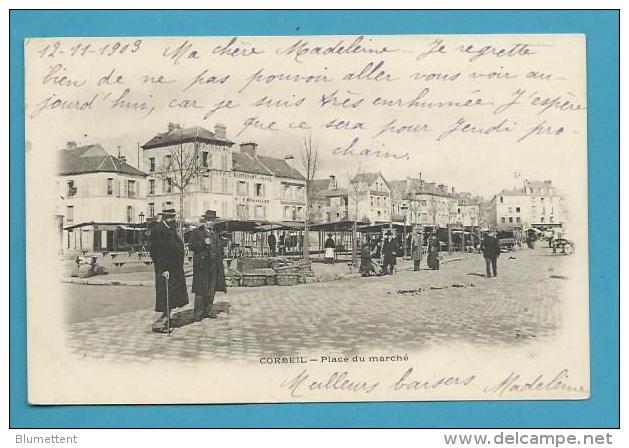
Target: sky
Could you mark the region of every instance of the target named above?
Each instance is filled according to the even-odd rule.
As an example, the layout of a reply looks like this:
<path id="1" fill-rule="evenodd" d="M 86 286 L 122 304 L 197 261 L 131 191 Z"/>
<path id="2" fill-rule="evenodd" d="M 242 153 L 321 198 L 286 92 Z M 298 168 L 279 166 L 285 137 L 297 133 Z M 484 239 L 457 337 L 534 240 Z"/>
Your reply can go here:
<path id="1" fill-rule="evenodd" d="M 255 141 L 261 154 L 279 157 L 299 154 L 307 137 L 319 148 L 320 163 L 317 178 L 335 174 L 342 182 L 348 171 L 380 171 L 388 181 L 421 176 L 428 182 L 442 183 L 489 199 L 503 188 L 520 187 L 525 180 L 549 180 L 565 191 L 582 192 L 585 173 L 585 110 L 558 109 L 559 102 L 586 106 L 583 43 L 578 37 L 520 36 L 400 36 L 368 37 L 329 36 L 321 37 L 196 38 L 95 40 L 28 41 L 26 51 L 26 95 L 27 139 L 37 151 L 61 149 L 68 140 L 79 144 L 100 143 L 114 155 L 119 145 L 130 164 L 137 165 L 137 148 L 174 121 L 186 127 L 199 126 L 212 130 L 217 122 L 227 125 L 227 137 L 237 143 Z M 514 50 L 524 40 L 533 51 L 527 55 L 495 56 L 500 51 Z M 332 49 L 363 48 L 365 52 L 321 55 L 316 49 Z M 516 91 L 523 91 L 518 103 L 497 114 L 497 106 L 512 100 Z M 289 51 L 292 47 L 310 51 L 298 57 Z M 547 109 L 542 104 L 558 97 L 560 101 Z M 229 101 L 238 107 L 212 109 Z M 483 103 L 478 106 L 459 106 L 467 101 Z M 82 112 L 74 109 L 94 98 Z M 355 155 L 366 148 L 372 151 L 368 156 Z M 391 157 L 377 157 L 376 151 L 388 152 Z M 441 45 L 443 52 L 425 55 Z M 540 125 L 537 131 L 522 139 L 529 131 Z M 342 155 L 349 146 L 354 155 Z M 296 129 L 303 121 L 309 129 Z M 382 105 L 387 101 L 396 102 L 395 106 Z M 533 71 L 539 79 L 528 78 Z"/>

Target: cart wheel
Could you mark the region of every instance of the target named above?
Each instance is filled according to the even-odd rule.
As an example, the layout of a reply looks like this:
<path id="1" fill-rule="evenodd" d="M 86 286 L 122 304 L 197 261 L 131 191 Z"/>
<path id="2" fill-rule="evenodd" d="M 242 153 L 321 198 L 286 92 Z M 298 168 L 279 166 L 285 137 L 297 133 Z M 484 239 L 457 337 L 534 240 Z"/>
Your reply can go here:
<path id="1" fill-rule="evenodd" d="M 568 243 L 564 246 L 563 251 L 563 253 L 567 255 L 574 253 L 574 246 L 572 243 Z"/>

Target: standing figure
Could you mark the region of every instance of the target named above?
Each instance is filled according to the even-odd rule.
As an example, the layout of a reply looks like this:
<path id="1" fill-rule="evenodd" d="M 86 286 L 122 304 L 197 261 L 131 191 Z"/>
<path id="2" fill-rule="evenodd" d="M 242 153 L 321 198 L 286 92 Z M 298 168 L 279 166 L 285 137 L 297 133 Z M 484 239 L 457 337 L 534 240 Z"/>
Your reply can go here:
<path id="1" fill-rule="evenodd" d="M 271 232 L 267 240 L 270 252 L 270 257 L 275 257 L 276 255 L 276 240 L 275 233 Z"/>
<path id="2" fill-rule="evenodd" d="M 420 264 L 423 257 L 424 252 L 423 243 L 423 237 L 421 227 L 416 227 L 415 234 L 412 238 L 411 243 L 411 255 L 413 260 L 414 266 L 414 271 L 420 271 Z"/>
<path id="3" fill-rule="evenodd" d="M 158 220 L 151 229 L 149 240 L 150 254 L 153 261 L 155 276 L 155 292 L 156 296 L 155 311 L 162 314 L 154 324 L 152 330 L 156 332 L 166 332 L 166 322 L 172 309 L 185 306 L 188 302 L 187 288 L 183 266 L 184 262 L 184 245 L 177 232 L 175 219 L 176 213 L 174 209 L 166 209 L 158 216 Z M 168 293 L 168 308 L 166 297 Z"/>
<path id="4" fill-rule="evenodd" d="M 486 235 L 481 244 L 481 248 L 486 264 L 486 273 L 488 278 L 490 278 L 493 270 L 493 276 L 497 278 L 497 260 L 500 254 L 500 248 L 498 239 L 496 237 L 497 234 L 494 230 Z"/>
<path id="5" fill-rule="evenodd" d="M 212 307 L 216 291 L 226 292 L 226 286 L 223 262 L 223 242 L 220 236 L 214 231 L 213 226 L 216 219 L 216 212 L 208 209 L 203 216 L 201 225 L 191 232 L 190 239 L 190 248 L 194 252 L 193 265 L 193 276 L 192 291 L 195 295 L 194 306 L 194 319 L 198 322 L 205 318 L 216 318 L 216 313 L 212 312 Z"/>
<path id="6" fill-rule="evenodd" d="M 334 239 L 332 238 L 332 234 L 328 234 L 328 236 L 324 244 L 324 248 L 325 252 L 324 257 L 324 261 L 327 263 L 334 263 L 334 253 L 336 246 Z"/>
<path id="7" fill-rule="evenodd" d="M 427 263 L 429 268 L 435 270 L 439 270 L 439 242 L 434 231 L 428 241 L 428 248 Z"/>
<path id="8" fill-rule="evenodd" d="M 389 229 L 386 234 L 386 238 L 382 246 L 383 262 L 383 269 L 385 274 L 393 275 L 396 262 L 396 257 L 397 251 L 399 247 L 397 241 L 392 238 L 392 233 Z"/>
<path id="9" fill-rule="evenodd" d="M 365 241 L 361 247 L 361 257 L 360 270 L 361 276 L 365 277 L 376 274 L 375 268 L 372 262 L 371 257 L 372 252 L 371 250 L 370 239 L 367 234 Z"/>
<path id="10" fill-rule="evenodd" d="M 285 250 L 286 244 L 286 237 L 285 232 L 282 232 L 282 233 L 279 238 L 279 254 L 282 255 L 286 255 L 286 248 Z"/>

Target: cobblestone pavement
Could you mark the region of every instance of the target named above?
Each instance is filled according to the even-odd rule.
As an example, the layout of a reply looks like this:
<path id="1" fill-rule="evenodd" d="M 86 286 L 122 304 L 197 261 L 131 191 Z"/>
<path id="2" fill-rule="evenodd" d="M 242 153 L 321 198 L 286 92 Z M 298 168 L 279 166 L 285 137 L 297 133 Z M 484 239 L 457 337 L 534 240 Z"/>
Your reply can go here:
<path id="1" fill-rule="evenodd" d="M 191 323 L 191 306 L 175 311 L 175 328 L 171 336 L 150 332 L 154 312 L 150 309 L 122 313 L 69 325 L 68 344 L 81 357 L 138 362 L 168 358 L 191 362 L 201 359 L 227 359 L 235 361 L 255 361 L 262 356 L 332 353 L 353 355 L 378 350 L 394 352 L 416 350 L 441 342 L 455 343 L 459 341 L 492 347 L 527 343 L 553 336 L 561 324 L 562 287 L 568 280 L 563 277 L 561 256 L 551 256 L 545 248 L 502 254 L 499 260 L 499 277 L 490 279 L 484 277 L 485 264 L 481 255 L 474 255 L 442 265 L 442 270 L 414 272 L 405 263 L 394 276 L 352 279 L 285 287 L 231 288 L 227 295 L 217 294 L 215 306 L 220 310 L 217 319 L 206 319 L 199 323 Z M 129 287 L 129 294 L 137 294 L 139 289 L 152 294 L 152 289 Z"/>

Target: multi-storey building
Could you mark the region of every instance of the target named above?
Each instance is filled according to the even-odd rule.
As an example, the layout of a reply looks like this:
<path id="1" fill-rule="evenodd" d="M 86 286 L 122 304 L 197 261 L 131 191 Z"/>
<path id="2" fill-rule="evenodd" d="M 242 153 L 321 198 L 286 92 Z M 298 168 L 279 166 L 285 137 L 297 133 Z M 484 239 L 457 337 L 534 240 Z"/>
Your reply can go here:
<path id="1" fill-rule="evenodd" d="M 565 220 L 564 206 L 561 194 L 552 184 L 550 180 L 543 181 L 525 181 L 523 187 L 510 190 L 503 190 L 490 200 L 490 224 L 498 228 L 527 227 L 554 226 L 563 224 Z"/>
<path id="2" fill-rule="evenodd" d="M 312 181 L 313 200 L 312 204 L 314 220 L 329 222 L 348 220 L 354 220 L 373 223 L 390 221 L 392 209 L 391 202 L 391 189 L 388 183 L 381 173 L 362 173 L 352 178 L 347 187 L 340 188 L 334 174 L 328 179 L 320 179 Z"/>
<path id="3" fill-rule="evenodd" d="M 289 220 L 294 221 L 302 220 L 305 207 L 305 178 L 285 160 L 260 155 L 257 143 L 244 143 L 238 146 L 226 137 L 226 128 L 218 123 L 213 132 L 198 126 L 184 129 L 171 122 L 167 132 L 158 134 L 142 146 L 144 150 L 144 162 L 149 175 L 148 204 L 149 216 L 162 209 L 173 207 L 178 209 L 181 196 L 182 172 L 191 172 L 190 181 L 183 190 L 183 212 L 185 221 L 195 224 L 207 209 L 214 209 L 219 217 L 227 219 L 253 219 L 277 221 Z"/>
<path id="4" fill-rule="evenodd" d="M 146 174 L 130 165 L 121 156 L 115 157 L 110 154 L 98 143 L 79 147 L 73 142 L 69 142 L 66 148 L 58 152 L 58 171 L 57 186 L 61 209 L 58 214 L 63 215 L 63 249 L 69 251 L 88 251 L 115 250 L 125 243 L 130 224 L 142 223 L 145 215 Z"/>
<path id="5" fill-rule="evenodd" d="M 462 216 L 462 210 L 459 206 L 460 198 L 455 192 L 454 188 L 450 189 L 447 185 L 426 182 L 420 178 L 408 178 L 401 181 L 392 181 L 391 184 L 394 190 L 393 196 L 395 200 L 393 208 L 394 214 L 398 220 L 405 220 L 410 224 L 440 226 L 444 227 L 450 224 L 456 224 Z"/>

